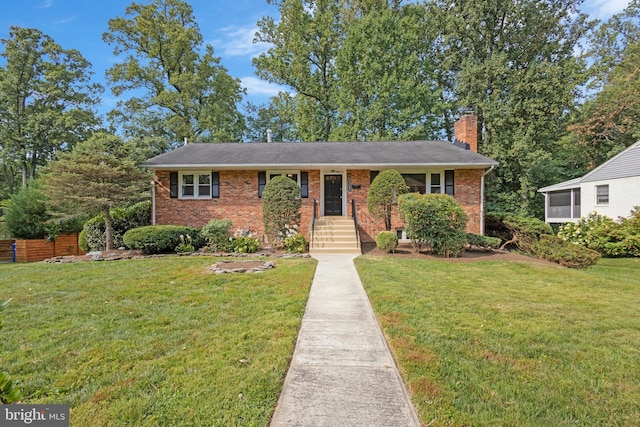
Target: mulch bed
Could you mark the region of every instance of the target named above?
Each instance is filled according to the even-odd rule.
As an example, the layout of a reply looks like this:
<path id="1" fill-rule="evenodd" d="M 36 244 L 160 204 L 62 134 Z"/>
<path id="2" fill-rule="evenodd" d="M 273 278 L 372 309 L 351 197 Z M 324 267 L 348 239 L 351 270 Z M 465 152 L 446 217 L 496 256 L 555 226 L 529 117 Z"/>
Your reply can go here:
<path id="1" fill-rule="evenodd" d="M 487 250 L 475 248 L 465 250 L 462 256 L 454 258 L 446 258 L 425 253 L 416 253 L 410 243 L 400 243 L 395 253 L 387 253 L 377 248 L 375 242 L 362 242 L 362 254 L 381 256 L 386 256 L 404 258 L 426 259 L 446 262 L 459 263 L 483 261 L 515 261 L 557 266 L 557 264 L 544 260 L 530 257 L 511 252 L 496 250 Z"/>

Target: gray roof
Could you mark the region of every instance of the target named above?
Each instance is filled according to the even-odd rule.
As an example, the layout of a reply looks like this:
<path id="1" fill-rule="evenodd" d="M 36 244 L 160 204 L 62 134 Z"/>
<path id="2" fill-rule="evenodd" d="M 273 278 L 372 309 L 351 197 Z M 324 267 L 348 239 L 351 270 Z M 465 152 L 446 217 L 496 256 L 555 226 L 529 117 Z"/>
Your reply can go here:
<path id="1" fill-rule="evenodd" d="M 640 140 L 617 155 L 608 160 L 585 175 L 581 177 L 542 188 L 537 191 L 544 193 L 574 188 L 579 188 L 581 183 L 587 182 L 602 181 L 638 176 L 640 176 Z"/>
<path id="2" fill-rule="evenodd" d="M 318 142 L 296 143 L 198 143 L 188 144 L 148 160 L 145 165 L 152 169 L 194 169 L 199 168 L 236 169 L 348 167 L 359 168 L 445 167 L 458 168 L 484 168 L 497 165 L 497 162 L 472 151 L 461 148 L 445 141 L 396 141 L 394 142 Z"/>

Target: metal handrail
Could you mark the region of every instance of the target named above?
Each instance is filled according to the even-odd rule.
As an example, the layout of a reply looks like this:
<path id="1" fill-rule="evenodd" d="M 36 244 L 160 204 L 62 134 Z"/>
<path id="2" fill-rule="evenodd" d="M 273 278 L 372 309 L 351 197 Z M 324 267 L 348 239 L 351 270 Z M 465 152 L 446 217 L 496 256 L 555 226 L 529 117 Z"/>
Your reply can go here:
<path id="1" fill-rule="evenodd" d="M 311 227 L 311 237 L 310 248 L 312 248 L 314 244 L 315 223 L 316 221 L 317 216 L 317 212 L 318 200 L 314 199 L 313 202 L 312 216 Z"/>
<path id="2" fill-rule="evenodd" d="M 361 244 L 360 245 L 359 230 L 359 226 L 357 217 L 357 213 L 355 199 L 352 199 L 351 202 L 352 213 L 352 217 L 354 221 L 355 230 L 357 243 L 357 247 L 360 248 Z"/>

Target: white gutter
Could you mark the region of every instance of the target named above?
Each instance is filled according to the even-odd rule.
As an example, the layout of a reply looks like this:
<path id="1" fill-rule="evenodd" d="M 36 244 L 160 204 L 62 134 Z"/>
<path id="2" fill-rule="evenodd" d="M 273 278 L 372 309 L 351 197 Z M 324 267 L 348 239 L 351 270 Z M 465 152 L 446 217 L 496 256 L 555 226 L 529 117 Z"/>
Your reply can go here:
<path id="1" fill-rule="evenodd" d="M 485 211 L 484 200 L 485 176 L 492 171 L 496 167 L 493 164 L 489 169 L 485 171 L 481 178 L 480 201 L 480 235 L 484 235 L 485 223 L 485 216 L 484 209 Z"/>

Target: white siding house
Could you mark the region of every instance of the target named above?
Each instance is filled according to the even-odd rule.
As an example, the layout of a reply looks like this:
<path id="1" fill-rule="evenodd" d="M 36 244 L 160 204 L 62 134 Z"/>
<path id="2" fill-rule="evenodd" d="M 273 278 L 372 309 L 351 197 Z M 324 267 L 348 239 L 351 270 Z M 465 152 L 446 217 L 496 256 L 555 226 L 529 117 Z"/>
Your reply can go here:
<path id="1" fill-rule="evenodd" d="M 616 219 L 620 217 L 628 217 L 634 206 L 640 206 L 640 140 L 634 144 L 585 175 L 581 177 L 539 189 L 545 196 L 545 222 L 550 223 L 557 223 L 574 222 L 594 211 L 600 214 Z"/>

